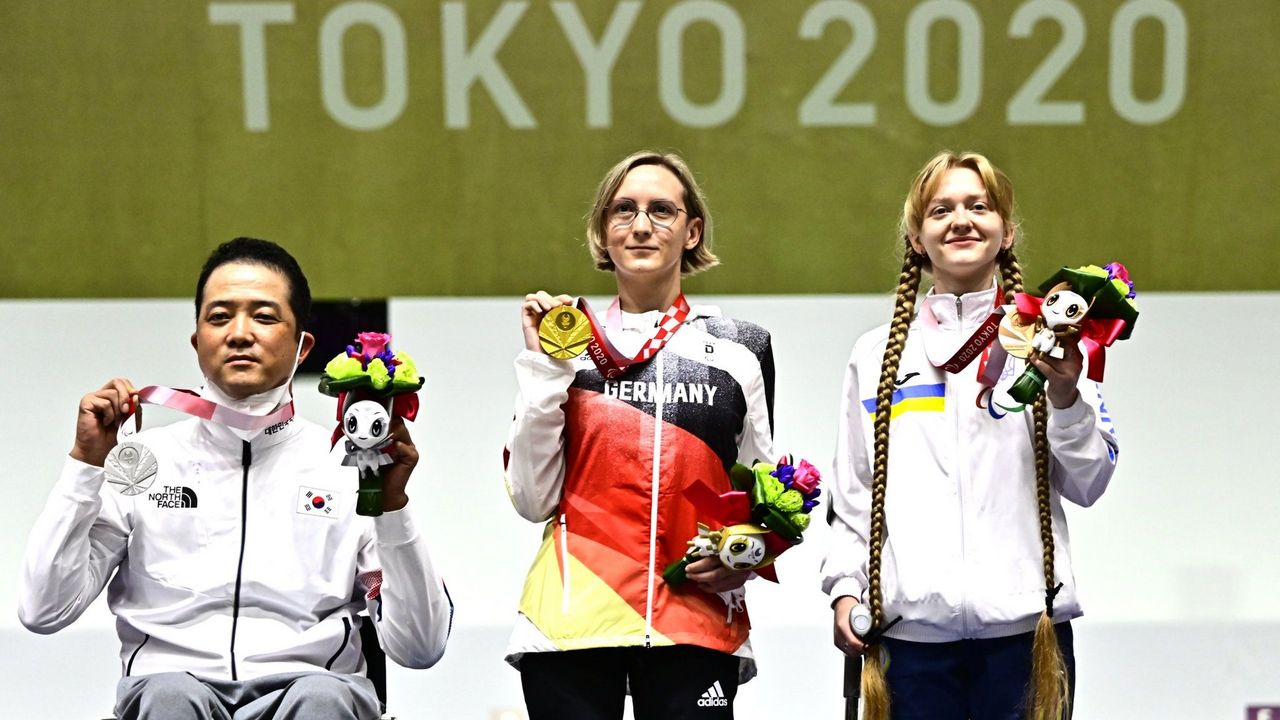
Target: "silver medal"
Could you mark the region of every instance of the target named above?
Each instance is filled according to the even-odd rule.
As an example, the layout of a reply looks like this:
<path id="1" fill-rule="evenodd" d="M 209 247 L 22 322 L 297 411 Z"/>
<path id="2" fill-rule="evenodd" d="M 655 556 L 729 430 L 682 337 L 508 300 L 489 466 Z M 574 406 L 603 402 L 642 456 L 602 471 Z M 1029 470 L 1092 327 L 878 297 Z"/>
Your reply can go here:
<path id="1" fill-rule="evenodd" d="M 158 463 L 153 453 L 145 446 L 137 442 L 122 442 L 112 449 L 107 456 L 104 465 L 106 479 L 118 493 L 129 496 L 140 494 L 148 489 L 154 481 L 158 470 Z"/>

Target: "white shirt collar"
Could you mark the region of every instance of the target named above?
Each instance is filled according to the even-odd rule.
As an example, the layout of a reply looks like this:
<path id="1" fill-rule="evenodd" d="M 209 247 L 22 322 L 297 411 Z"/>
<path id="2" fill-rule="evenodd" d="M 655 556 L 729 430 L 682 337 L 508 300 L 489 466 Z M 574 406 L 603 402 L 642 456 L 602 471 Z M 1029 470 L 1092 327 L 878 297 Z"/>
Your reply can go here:
<path id="1" fill-rule="evenodd" d="M 203 397 L 224 406 L 254 415 L 264 415 L 292 399 L 290 383 L 286 382 L 278 387 L 241 399 L 233 399 L 214 383 L 206 379 L 198 392 Z"/>
<path id="2" fill-rule="evenodd" d="M 947 293 L 935 293 L 932 289 L 922 302 L 922 312 L 930 312 L 937 321 L 939 329 L 950 331 L 974 328 L 989 316 L 994 309 L 997 301 L 998 288 L 993 283 L 992 287 L 986 290 L 958 295 Z"/>
<path id="3" fill-rule="evenodd" d="M 203 397 L 226 407 L 258 416 L 266 415 L 282 405 L 292 401 L 291 383 L 287 382 L 273 389 L 241 399 L 233 399 L 214 383 L 206 379 L 198 392 Z M 202 422 L 216 436 L 232 435 L 241 440 L 248 442 L 255 441 L 265 430 L 248 431 L 229 427 L 209 421 Z M 278 439 L 284 439 L 283 432 Z"/>
<path id="4" fill-rule="evenodd" d="M 912 330 L 921 334 L 926 355 L 932 364 L 940 366 L 950 359 L 969 337 L 996 308 L 998 288 L 994 285 L 987 290 L 959 295 L 944 293 L 935 294 L 931 290 L 922 303 L 920 313 L 930 315 L 937 322 L 929 322 L 927 318 L 913 323 Z"/>

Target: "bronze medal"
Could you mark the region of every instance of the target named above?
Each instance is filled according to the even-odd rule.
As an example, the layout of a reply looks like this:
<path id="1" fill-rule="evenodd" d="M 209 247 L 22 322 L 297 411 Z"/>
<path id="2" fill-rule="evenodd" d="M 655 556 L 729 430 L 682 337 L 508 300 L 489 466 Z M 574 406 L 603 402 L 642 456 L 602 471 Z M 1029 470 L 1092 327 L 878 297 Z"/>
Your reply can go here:
<path id="1" fill-rule="evenodd" d="M 540 345 L 547 354 L 556 359 L 563 360 L 571 359 L 581 354 L 592 340 L 593 336 L 590 323 L 583 312 L 571 306 L 566 305 L 557 307 L 546 313 L 539 324 L 539 335 Z"/>
<path id="2" fill-rule="evenodd" d="M 1004 316 L 1001 321 L 999 327 L 998 339 L 1001 346 L 1012 356 L 1025 359 L 1032 353 L 1032 340 L 1037 330 L 1034 321 L 1028 323 L 1019 312 L 1013 312 Z"/>

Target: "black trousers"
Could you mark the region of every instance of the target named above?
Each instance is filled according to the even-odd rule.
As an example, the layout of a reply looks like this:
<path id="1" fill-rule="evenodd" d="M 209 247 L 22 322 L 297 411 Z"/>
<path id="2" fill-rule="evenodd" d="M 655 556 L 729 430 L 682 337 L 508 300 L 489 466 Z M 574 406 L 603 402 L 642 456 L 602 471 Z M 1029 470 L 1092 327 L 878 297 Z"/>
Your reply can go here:
<path id="1" fill-rule="evenodd" d="M 921 643 L 885 638 L 889 659 L 886 675 L 889 684 L 892 720 L 1021 720 L 1026 717 L 1025 705 L 1031 668 L 1031 651 L 1034 634 L 1028 633 L 1000 638 L 939 643 Z M 1069 687 L 1074 701 L 1075 673 L 1073 633 L 1069 621 L 1054 625 L 1067 664 Z"/>
<path id="2" fill-rule="evenodd" d="M 678 645 L 653 648 L 605 648 L 525 654 L 521 660 L 521 679 L 529 720 L 620 720 L 623 716 L 625 696 L 629 687 L 633 702 L 635 720 L 661 720 L 702 719 L 731 720 L 738 683 L 739 658 L 728 654 L 696 646 Z"/>

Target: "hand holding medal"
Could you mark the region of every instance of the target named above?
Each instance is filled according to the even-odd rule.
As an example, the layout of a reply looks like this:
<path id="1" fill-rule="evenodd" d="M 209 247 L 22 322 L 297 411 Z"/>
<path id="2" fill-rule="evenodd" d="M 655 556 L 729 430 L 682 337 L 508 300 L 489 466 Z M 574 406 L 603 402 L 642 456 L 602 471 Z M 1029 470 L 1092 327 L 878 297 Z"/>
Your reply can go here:
<path id="1" fill-rule="evenodd" d="M 141 411 L 139 393 L 128 379 L 116 378 L 81 399 L 77 421 L 76 436 L 70 456 L 87 464 L 102 467 L 107 484 L 120 493 L 128 496 L 140 494 L 150 488 L 157 474 L 158 464 L 154 455 L 144 445 L 134 442 L 120 442 L 118 438 L 125 429 L 129 414 L 134 416 L 134 432 L 141 430 Z"/>
<path id="2" fill-rule="evenodd" d="M 572 305 L 561 305 L 546 313 L 539 324 L 538 335 L 541 348 L 550 356 L 558 360 L 569 360 L 581 354 L 587 347 L 593 338 L 590 324 L 585 314 Z"/>
<path id="3" fill-rule="evenodd" d="M 138 417 L 140 423 L 140 409 L 138 405 L 138 392 L 129 380 L 122 378 L 113 378 L 97 390 L 82 397 L 78 409 L 75 439 L 70 456 L 78 461 L 95 466 L 103 466 L 107 456 L 117 444 L 117 435 L 124 422 L 135 410 L 139 410 Z"/>
<path id="4" fill-rule="evenodd" d="M 545 351 L 542 344 L 543 324 L 550 324 L 549 330 L 554 333 L 558 331 L 551 316 L 552 311 L 565 307 L 572 308 L 575 299 L 565 294 L 553 296 L 544 291 L 526 294 L 522 306 L 522 323 L 526 349 L 534 352 Z"/>
<path id="5" fill-rule="evenodd" d="M 390 350 L 391 335 L 382 333 L 362 332 L 355 342 L 328 363 L 321 378 L 319 391 L 339 399 L 337 416 L 340 423 L 333 436 L 334 444 L 340 435 L 346 438 L 344 465 L 358 467 L 359 485 L 356 513 L 365 516 L 377 516 L 383 513 L 383 467 L 395 461 L 385 452 L 395 441 L 391 425 L 395 418 L 415 420 L 418 408 L 417 392 L 424 382 L 417 372 L 415 363 L 407 354 Z"/>
<path id="6" fill-rule="evenodd" d="M 692 309 L 683 294 L 678 295 L 654 328 L 653 334 L 633 357 L 625 356 L 614 347 L 586 299 L 581 297 L 576 299 L 563 295 L 553 298 L 543 291 L 525 296 L 524 311 L 526 348 L 535 351 L 540 348 L 553 358 L 567 360 L 586 352 L 606 380 L 612 380 L 623 374 L 631 365 L 647 361 L 657 354 L 691 316 Z M 610 328 L 621 327 L 620 301 L 615 299 L 607 311 L 606 322 Z M 535 328 L 532 319 L 537 317 L 541 316 Z"/>

